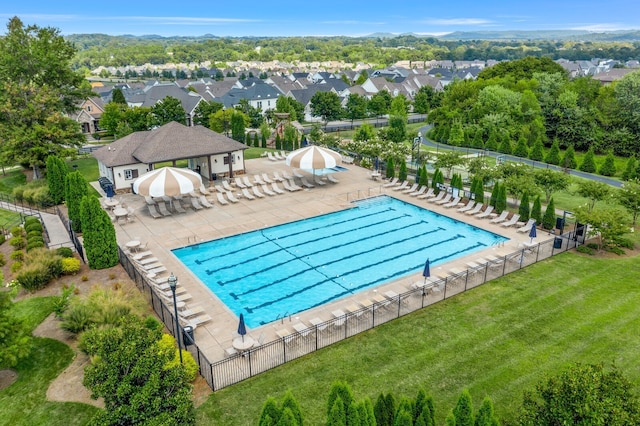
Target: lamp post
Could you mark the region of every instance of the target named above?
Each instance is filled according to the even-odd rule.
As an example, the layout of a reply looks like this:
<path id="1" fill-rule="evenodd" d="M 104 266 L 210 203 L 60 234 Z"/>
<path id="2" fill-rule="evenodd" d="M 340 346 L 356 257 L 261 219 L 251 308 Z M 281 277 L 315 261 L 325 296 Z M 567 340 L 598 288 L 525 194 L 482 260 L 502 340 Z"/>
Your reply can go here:
<path id="1" fill-rule="evenodd" d="M 176 327 L 176 338 L 178 343 L 180 363 L 183 363 L 181 343 L 180 329 L 178 316 L 178 312 L 176 296 L 177 279 L 172 272 L 168 279 L 168 283 L 171 289 L 173 297 L 174 311 L 175 315 Z"/>

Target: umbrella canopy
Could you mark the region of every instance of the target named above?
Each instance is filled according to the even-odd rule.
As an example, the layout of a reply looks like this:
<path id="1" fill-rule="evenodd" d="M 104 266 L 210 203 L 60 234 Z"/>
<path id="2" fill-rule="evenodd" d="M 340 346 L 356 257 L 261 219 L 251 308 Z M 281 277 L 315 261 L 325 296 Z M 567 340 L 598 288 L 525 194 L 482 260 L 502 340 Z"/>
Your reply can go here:
<path id="1" fill-rule="evenodd" d="M 537 234 L 536 227 L 536 222 L 534 221 L 532 225 L 529 234 L 530 239 L 531 237 L 531 242 L 535 237 L 536 239 Z"/>
<path id="2" fill-rule="evenodd" d="M 146 173 L 135 180 L 133 184 L 133 191 L 138 194 L 143 195 L 147 195 L 152 197 L 173 196 L 189 193 L 202 186 L 202 177 L 197 173 L 185 168 L 164 167 Z"/>
<path id="3" fill-rule="evenodd" d="M 242 313 L 241 312 L 239 319 L 239 323 L 237 332 L 242 336 L 243 342 L 244 340 L 244 335 L 248 334 L 247 333 L 244 318 Z"/>
<path id="4" fill-rule="evenodd" d="M 340 154 L 330 149 L 320 147 L 313 145 L 311 145 L 306 147 L 296 150 L 288 154 L 286 158 L 286 165 L 306 170 L 314 170 L 334 167 L 342 162 Z"/>
<path id="5" fill-rule="evenodd" d="M 430 276 L 430 261 L 431 260 L 427 259 L 424 266 L 423 273 L 423 277 L 427 278 L 428 277 Z"/>
<path id="6" fill-rule="evenodd" d="M 110 184 L 106 186 L 106 195 L 108 198 L 112 198 L 115 194 L 113 187 L 114 186 Z"/>

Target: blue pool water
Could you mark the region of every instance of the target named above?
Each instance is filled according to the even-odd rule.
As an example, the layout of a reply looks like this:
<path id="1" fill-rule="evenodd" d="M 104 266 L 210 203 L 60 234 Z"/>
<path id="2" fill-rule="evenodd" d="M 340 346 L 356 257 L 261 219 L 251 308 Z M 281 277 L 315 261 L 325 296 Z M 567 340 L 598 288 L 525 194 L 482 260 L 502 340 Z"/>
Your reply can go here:
<path id="1" fill-rule="evenodd" d="M 387 196 L 379 197 L 354 203 L 354 208 L 173 250 L 174 254 L 221 300 L 237 315 L 243 312 L 248 326 L 254 327 L 271 322 L 284 314 L 291 315 L 345 296 L 421 271 L 428 257 L 432 266 L 478 251 L 506 239 L 500 236 Z"/>

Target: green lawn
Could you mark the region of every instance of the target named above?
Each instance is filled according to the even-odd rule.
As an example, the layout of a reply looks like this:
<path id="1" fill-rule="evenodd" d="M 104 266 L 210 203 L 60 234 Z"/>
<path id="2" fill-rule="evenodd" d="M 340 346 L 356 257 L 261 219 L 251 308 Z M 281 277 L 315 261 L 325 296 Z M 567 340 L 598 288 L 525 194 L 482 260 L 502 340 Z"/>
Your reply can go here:
<path id="1" fill-rule="evenodd" d="M 326 397 L 332 382 L 339 379 L 348 381 L 357 399 L 369 397 L 374 400 L 380 392 L 391 392 L 398 396 L 413 396 L 421 386 L 434 397 L 439 425 L 464 388 L 469 388 L 477 409 L 485 395 L 491 397 L 500 419 L 512 421 L 515 417 L 525 389 L 530 389 L 547 374 L 555 374 L 572 362 L 616 364 L 638 389 L 640 382 L 640 371 L 637 367 L 637 354 L 640 347 L 640 285 L 637 280 L 640 270 L 638 258 L 596 259 L 567 252 L 451 299 L 379 327 L 256 377 L 215 393 L 198 410 L 198 424 L 256 424 L 264 401 L 269 395 L 281 399 L 286 389 L 290 388 L 299 402 L 309 425 L 324 425 Z"/>
<path id="2" fill-rule="evenodd" d="M 32 338 L 33 347 L 30 355 L 19 363 L 15 370 L 18 374 L 18 379 L 14 384 L 0 392 L 0 425 L 9 425 L 13 426 L 22 425 L 28 426 L 39 425 L 86 425 L 97 411 L 95 407 L 79 403 L 63 403 L 47 401 L 46 392 L 51 381 L 59 375 L 71 362 L 74 356 L 71 348 L 60 342 L 52 339 L 38 338 Z M 16 303 L 13 308 L 16 315 L 24 321 L 27 328 L 33 330 L 39 324 L 53 311 L 52 298 L 48 297 L 32 297 Z"/>

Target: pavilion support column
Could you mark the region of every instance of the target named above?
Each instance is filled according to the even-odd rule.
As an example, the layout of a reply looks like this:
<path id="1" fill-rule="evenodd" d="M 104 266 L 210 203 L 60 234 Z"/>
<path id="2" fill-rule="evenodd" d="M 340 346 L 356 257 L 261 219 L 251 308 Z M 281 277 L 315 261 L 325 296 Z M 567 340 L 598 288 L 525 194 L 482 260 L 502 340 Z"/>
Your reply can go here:
<path id="1" fill-rule="evenodd" d="M 209 173 L 209 179 L 210 185 L 213 178 L 214 173 L 212 167 L 211 155 L 210 155 L 208 156 L 207 157 L 207 161 Z"/>
<path id="2" fill-rule="evenodd" d="M 233 178 L 233 153 L 229 152 L 231 153 L 228 153 L 228 157 L 229 173 L 229 178 Z"/>

